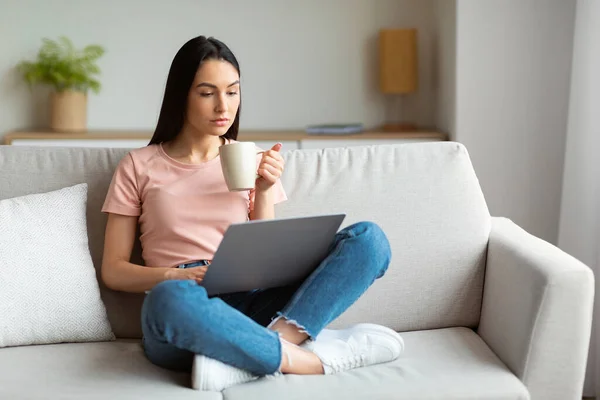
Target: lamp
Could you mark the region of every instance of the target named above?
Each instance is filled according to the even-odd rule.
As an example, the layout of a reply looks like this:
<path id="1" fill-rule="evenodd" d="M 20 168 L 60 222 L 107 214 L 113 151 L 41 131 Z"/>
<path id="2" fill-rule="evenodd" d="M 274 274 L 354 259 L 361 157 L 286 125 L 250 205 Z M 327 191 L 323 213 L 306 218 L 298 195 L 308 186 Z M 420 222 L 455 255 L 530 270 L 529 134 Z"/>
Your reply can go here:
<path id="1" fill-rule="evenodd" d="M 384 29 L 379 32 L 379 79 L 380 91 L 385 94 L 400 95 L 404 95 L 416 92 L 418 83 L 417 29 Z M 397 131 L 416 130 L 415 125 L 409 122 L 391 122 L 386 111 L 386 124 L 381 128 L 385 131 Z"/>

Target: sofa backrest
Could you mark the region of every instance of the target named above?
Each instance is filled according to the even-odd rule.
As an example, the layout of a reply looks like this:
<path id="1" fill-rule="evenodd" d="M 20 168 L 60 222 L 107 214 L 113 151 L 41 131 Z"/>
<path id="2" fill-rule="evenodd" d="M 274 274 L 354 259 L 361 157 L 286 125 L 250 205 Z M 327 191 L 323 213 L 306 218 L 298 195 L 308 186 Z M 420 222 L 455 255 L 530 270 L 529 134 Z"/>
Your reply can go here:
<path id="1" fill-rule="evenodd" d="M 285 153 L 286 169 L 282 180 L 289 199 L 276 207 L 277 217 L 286 217 L 343 212 L 347 214 L 343 226 L 362 220 L 377 222 L 387 234 L 392 248 L 392 261 L 386 275 L 375 283 L 352 307 L 330 326 L 337 327 L 360 321 L 379 323 L 401 330 L 408 330 L 463 326 L 475 327 L 479 320 L 487 244 L 490 226 L 490 216 L 466 150 L 462 145 L 452 142 L 373 146 L 319 150 L 297 150 Z M 106 217 L 100 210 L 114 170 L 128 149 L 33 147 L 0 146 L 0 199 L 53 190 L 83 182 L 88 182 L 88 231 L 91 255 L 98 273 L 101 263 Z M 115 292 L 101 285 L 101 291 L 114 332 L 119 337 L 140 338 L 140 310 L 144 295 Z M 131 262 L 141 263 L 140 244 L 137 240 Z"/>
<path id="2" fill-rule="evenodd" d="M 330 326 L 336 328 L 352 323 L 368 321 L 392 327 L 400 331 L 458 326 L 477 327 L 480 313 L 486 253 L 491 221 L 485 201 L 465 147 L 457 142 L 431 142 L 427 143 L 296 151 L 287 154 L 285 174 L 283 180 L 289 199 L 277 209 L 277 215 L 283 217 L 342 212 L 348 213 L 343 226 L 364 220 L 373 221 L 382 227 L 391 244 L 392 260 L 387 272 L 348 310 Z"/>

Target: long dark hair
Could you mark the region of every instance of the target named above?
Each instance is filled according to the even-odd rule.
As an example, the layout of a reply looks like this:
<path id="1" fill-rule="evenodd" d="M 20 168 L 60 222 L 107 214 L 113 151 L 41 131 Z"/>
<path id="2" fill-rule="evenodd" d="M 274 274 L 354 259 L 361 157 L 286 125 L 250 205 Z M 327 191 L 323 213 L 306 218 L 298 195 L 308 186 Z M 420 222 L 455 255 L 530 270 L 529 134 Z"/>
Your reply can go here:
<path id="1" fill-rule="evenodd" d="M 186 115 L 187 103 L 189 91 L 195 77 L 196 73 L 202 62 L 213 59 L 227 61 L 235 67 L 239 75 L 240 71 L 237 59 L 228 47 L 222 42 L 212 37 L 198 36 L 188 41 L 179 49 L 172 62 L 168 76 L 163 100 L 156 128 L 148 145 L 171 141 L 179 134 L 183 127 Z M 222 137 L 236 140 L 238 135 L 241 104 L 241 99 L 233 124 Z"/>

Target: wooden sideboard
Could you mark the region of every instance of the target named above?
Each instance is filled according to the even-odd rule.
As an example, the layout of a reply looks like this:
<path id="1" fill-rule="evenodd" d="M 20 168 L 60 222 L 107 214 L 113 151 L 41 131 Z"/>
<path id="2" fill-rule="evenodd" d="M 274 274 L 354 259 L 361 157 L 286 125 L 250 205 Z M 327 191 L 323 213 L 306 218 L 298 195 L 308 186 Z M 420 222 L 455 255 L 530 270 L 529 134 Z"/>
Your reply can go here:
<path id="1" fill-rule="evenodd" d="M 430 141 L 444 141 L 449 139 L 445 133 L 434 131 L 396 132 L 366 131 L 362 133 L 349 135 L 309 135 L 303 131 L 267 130 L 241 130 L 238 136 L 238 140 L 255 142 L 260 148 L 269 148 L 277 142 L 281 142 L 284 150 L 325 148 L 380 144 L 387 144 Z M 9 145 L 32 146 L 90 147 L 109 147 L 138 148 L 147 145 L 152 135 L 152 131 L 100 130 L 92 130 L 80 133 L 59 132 L 36 130 L 29 131 L 13 131 L 4 135 L 4 144 Z"/>

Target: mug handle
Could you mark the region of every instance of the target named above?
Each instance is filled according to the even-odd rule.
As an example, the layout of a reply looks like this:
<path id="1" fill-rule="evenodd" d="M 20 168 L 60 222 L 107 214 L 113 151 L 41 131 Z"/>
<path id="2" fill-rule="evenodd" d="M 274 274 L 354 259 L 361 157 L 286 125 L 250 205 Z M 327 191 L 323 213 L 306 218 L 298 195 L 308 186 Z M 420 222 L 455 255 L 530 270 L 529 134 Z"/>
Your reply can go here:
<path id="1" fill-rule="evenodd" d="M 259 151 L 255 153 L 258 154 L 256 155 L 261 154 L 265 153 L 265 151 Z M 259 179 L 261 177 L 258 173 L 257 171 L 256 176 L 255 180 L 256 179 Z"/>

